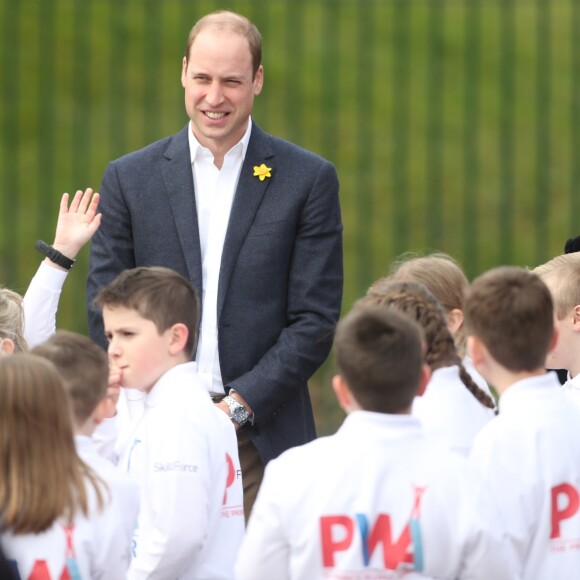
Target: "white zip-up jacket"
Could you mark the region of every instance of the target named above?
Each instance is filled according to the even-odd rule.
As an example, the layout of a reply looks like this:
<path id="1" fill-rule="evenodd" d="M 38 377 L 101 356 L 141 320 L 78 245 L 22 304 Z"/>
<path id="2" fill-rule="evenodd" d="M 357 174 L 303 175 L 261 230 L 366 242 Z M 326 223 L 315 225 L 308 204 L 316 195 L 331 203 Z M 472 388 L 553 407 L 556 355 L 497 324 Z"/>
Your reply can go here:
<path id="1" fill-rule="evenodd" d="M 128 568 L 131 556 L 130 548 L 139 510 L 140 500 L 139 486 L 132 478 L 110 462 L 99 455 L 91 438 L 87 436 L 75 435 L 75 444 L 78 454 L 81 458 L 106 484 L 108 488 L 112 507 L 116 511 L 118 518 L 117 526 L 123 534 L 127 548 L 126 559 Z"/>
<path id="2" fill-rule="evenodd" d="M 471 449 L 475 436 L 495 415 L 493 410 L 482 405 L 467 388 L 461 380 L 458 365 L 436 369 L 432 374 L 424 394 L 415 398 L 413 403 L 412 414 L 420 420 L 427 436 L 432 440 L 437 440 L 451 450 L 458 452 L 467 457 Z"/>
<path id="3" fill-rule="evenodd" d="M 500 414 L 481 431 L 475 440 L 470 459 L 488 479 L 499 504 L 510 540 L 518 556 L 523 578 L 537 580 L 571 579 L 580 577 L 580 413 L 564 394 L 555 373 L 549 373 L 520 381 L 508 388 L 499 399 Z"/>
<path id="4" fill-rule="evenodd" d="M 238 501 L 234 494 L 230 495 L 232 483 L 241 486 L 241 479 L 232 480 L 232 469 L 226 457 L 235 448 L 235 433 L 232 425 L 228 424 L 228 431 L 205 390 L 198 381 L 194 363 L 185 363 L 175 367 L 162 376 L 145 398 L 143 413 L 136 422 L 131 423 L 132 435 L 121 438 L 128 443 L 119 456 L 119 466 L 135 477 L 141 486 L 141 505 L 133 543 L 133 557 L 128 575 L 128 579 L 219 579 L 232 578 L 232 561 L 238 549 L 244 530 L 243 510 L 233 518 L 228 500 Z M 232 459 L 235 473 L 239 468 L 239 462 Z"/>
<path id="5" fill-rule="evenodd" d="M 503 539 L 501 519 L 484 480 L 465 458 L 427 440 L 417 419 L 411 416 L 354 411 L 350 413 L 336 434 L 287 451 L 267 465 L 264 479 L 251 515 L 236 567 L 238 580 L 371 579 L 403 577 L 414 578 L 509 580 L 514 579 L 513 556 Z"/>
<path id="6" fill-rule="evenodd" d="M 12 560 L 20 578 L 56 579 L 61 578 L 78 578 L 96 580 L 124 580 L 129 565 L 131 534 L 127 532 L 124 517 L 120 515 L 118 502 L 108 501 L 104 509 L 99 512 L 92 484 L 87 484 L 89 495 L 89 518 L 77 513 L 71 528 L 67 528 L 63 521 L 56 521 L 51 528 L 41 534 L 23 534 L 15 535 L 10 532 L 1 532 L 0 543 L 8 560 Z"/>
<path id="7" fill-rule="evenodd" d="M 25 339 L 30 349 L 43 342 L 55 333 L 56 327 L 56 315 L 63 285 L 68 273 L 49 266 L 42 262 L 31 282 L 23 298 L 23 305 L 25 325 L 24 332 Z"/>

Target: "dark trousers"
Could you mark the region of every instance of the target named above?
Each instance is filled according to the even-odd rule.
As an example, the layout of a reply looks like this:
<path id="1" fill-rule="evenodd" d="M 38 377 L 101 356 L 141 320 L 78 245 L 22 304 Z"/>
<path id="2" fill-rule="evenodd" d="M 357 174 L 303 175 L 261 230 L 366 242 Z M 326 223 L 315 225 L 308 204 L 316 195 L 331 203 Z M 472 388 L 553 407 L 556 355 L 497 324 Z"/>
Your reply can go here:
<path id="1" fill-rule="evenodd" d="M 251 513 L 264 473 L 264 466 L 257 450 L 255 446 L 247 435 L 243 431 L 237 430 L 239 456 L 242 475 L 244 501 L 244 511 L 246 524 Z"/>

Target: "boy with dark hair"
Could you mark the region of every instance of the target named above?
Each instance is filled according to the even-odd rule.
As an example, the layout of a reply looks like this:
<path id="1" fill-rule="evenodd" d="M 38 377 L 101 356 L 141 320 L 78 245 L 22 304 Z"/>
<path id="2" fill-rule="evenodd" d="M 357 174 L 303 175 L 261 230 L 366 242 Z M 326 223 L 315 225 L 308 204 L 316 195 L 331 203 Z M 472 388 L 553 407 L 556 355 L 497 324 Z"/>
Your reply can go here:
<path id="1" fill-rule="evenodd" d="M 339 323 L 334 340 L 339 373 L 332 381 L 338 401 L 348 415 L 337 433 L 288 451 L 268 464 L 263 483 L 249 521 L 247 532 L 236 567 L 238 580 L 345 578 L 383 578 L 415 573 L 440 578 L 513 579 L 512 556 L 502 539 L 501 525 L 492 499 L 480 476 L 464 458 L 428 441 L 422 432 L 419 421 L 410 415 L 413 398 L 429 379 L 429 369 L 423 362 L 421 331 L 407 316 L 384 307 L 359 305 Z"/>
<path id="2" fill-rule="evenodd" d="M 580 412 L 566 401 L 555 373 L 546 373 L 544 366 L 548 353 L 555 343 L 557 334 L 553 324 L 553 305 L 550 291 L 536 274 L 519 268 L 503 267 L 491 270 L 475 280 L 466 294 L 465 313 L 468 335 L 468 349 L 477 368 L 499 394 L 499 415 L 478 434 L 470 458 L 489 480 L 500 506 L 509 539 L 517 554 L 523 578 L 535 580 L 576 577 L 580 568 Z"/>
<path id="3" fill-rule="evenodd" d="M 141 506 L 134 536 L 134 553 L 127 578 L 210 578 L 214 579 L 231 578 L 234 560 L 244 532 L 243 503 L 235 430 L 227 416 L 213 405 L 207 391 L 199 382 L 194 362 L 189 362 L 195 346 L 199 312 L 195 290 L 185 278 L 173 270 L 157 267 L 143 267 L 124 271 L 99 293 L 97 300 L 102 309 L 110 364 L 119 370 L 120 384 L 127 389 L 139 391 L 144 397 L 132 401 L 135 412 L 123 421 L 117 447 L 119 465 L 138 479 L 141 486 Z M 126 406 L 119 405 L 121 425 Z"/>

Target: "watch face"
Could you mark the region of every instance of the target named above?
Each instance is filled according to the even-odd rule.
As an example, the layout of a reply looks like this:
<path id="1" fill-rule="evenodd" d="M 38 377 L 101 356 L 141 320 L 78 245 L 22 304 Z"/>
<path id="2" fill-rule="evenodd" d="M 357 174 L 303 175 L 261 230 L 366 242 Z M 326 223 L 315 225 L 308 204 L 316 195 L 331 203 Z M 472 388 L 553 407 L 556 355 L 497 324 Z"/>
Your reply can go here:
<path id="1" fill-rule="evenodd" d="M 241 425 L 248 421 L 249 414 L 246 408 L 234 399 L 231 397 L 226 397 L 226 401 L 230 409 L 230 418 L 235 421 Z"/>
<path id="2" fill-rule="evenodd" d="M 248 416 L 247 410 L 241 405 L 237 404 L 232 410 L 232 419 L 239 423 L 242 423 L 247 420 Z"/>

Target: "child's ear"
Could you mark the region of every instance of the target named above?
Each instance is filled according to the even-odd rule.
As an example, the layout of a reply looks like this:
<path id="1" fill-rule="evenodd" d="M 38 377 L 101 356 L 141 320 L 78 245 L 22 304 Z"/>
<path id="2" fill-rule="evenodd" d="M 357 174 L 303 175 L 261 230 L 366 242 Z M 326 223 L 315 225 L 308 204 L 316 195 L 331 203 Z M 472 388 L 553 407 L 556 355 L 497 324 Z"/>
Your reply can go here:
<path id="1" fill-rule="evenodd" d="M 576 305 L 573 309 L 572 313 L 573 317 L 572 326 L 573 326 L 573 330 L 579 332 L 580 330 L 580 305 Z"/>
<path id="2" fill-rule="evenodd" d="M 353 401 L 353 397 L 351 392 L 345 380 L 341 375 L 338 374 L 333 377 L 332 384 L 333 389 L 339 404 L 344 411 L 348 413 L 354 409 Z"/>
<path id="3" fill-rule="evenodd" d="M 169 329 L 170 333 L 170 337 L 169 352 L 173 355 L 177 355 L 181 353 L 184 349 L 188 339 L 189 335 L 189 331 L 186 325 L 182 323 L 176 323 Z"/>
<path id="4" fill-rule="evenodd" d="M 464 320 L 464 316 L 461 310 L 456 308 L 450 311 L 447 316 L 447 325 L 452 335 L 456 333 L 462 325 Z"/>
<path id="5" fill-rule="evenodd" d="M 427 363 L 423 363 L 420 381 L 420 386 L 416 396 L 423 396 L 427 388 L 428 383 L 431 377 L 431 369 Z"/>
<path id="6" fill-rule="evenodd" d="M 479 370 L 485 359 L 486 349 L 482 342 L 475 336 L 471 335 L 467 336 L 466 348 L 467 352 L 473 363 L 475 367 Z"/>
<path id="7" fill-rule="evenodd" d="M 13 340 L 9 338 L 2 338 L 0 341 L 0 356 L 8 356 L 13 354 L 15 350 L 15 344 Z"/>

